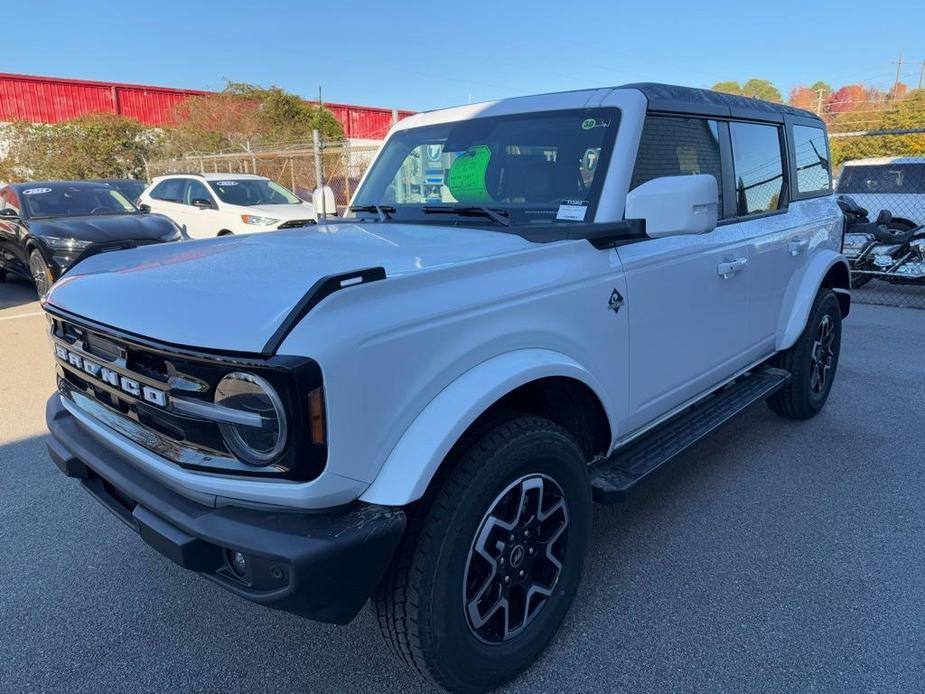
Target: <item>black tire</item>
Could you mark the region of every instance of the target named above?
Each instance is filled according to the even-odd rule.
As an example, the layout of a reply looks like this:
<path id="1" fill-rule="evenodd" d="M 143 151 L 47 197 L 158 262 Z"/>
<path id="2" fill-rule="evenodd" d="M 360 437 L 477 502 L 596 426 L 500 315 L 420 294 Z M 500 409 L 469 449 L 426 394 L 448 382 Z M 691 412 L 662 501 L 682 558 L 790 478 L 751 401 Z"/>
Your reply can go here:
<path id="1" fill-rule="evenodd" d="M 550 421 L 534 416 L 514 414 L 480 428 L 458 445 L 445 464 L 446 471 L 413 513 L 396 555 L 373 600 L 382 635 L 400 659 L 431 682 L 450 691 L 485 691 L 511 680 L 538 657 L 556 631 L 574 599 L 580 580 L 591 520 L 591 493 L 586 462 L 580 449 L 566 431 Z M 511 607 L 505 609 L 515 629 L 509 632 L 504 626 L 500 609 L 492 610 L 506 593 Z M 521 514 L 515 507 L 546 517 L 532 525 L 516 525 Z M 552 591 L 547 597 L 530 590 L 532 576 L 543 589 Z M 482 616 L 479 606 L 485 606 L 486 622 L 478 627 L 470 615 Z M 513 530 L 500 527 L 499 520 L 516 524 Z M 483 547 L 496 556 L 489 558 L 478 550 Z M 561 564 L 558 570 L 550 556 Z"/>
<path id="2" fill-rule="evenodd" d="M 229 230 L 225 229 L 221 230 L 217 233 L 217 237 L 228 236 L 233 235 L 233 232 Z"/>
<path id="3" fill-rule="evenodd" d="M 873 233 L 880 242 L 887 244 L 902 244 L 907 242 L 912 239 L 916 232 L 916 227 L 909 227 L 908 225 L 898 222 L 893 222 L 885 227 L 877 227 Z"/>
<path id="4" fill-rule="evenodd" d="M 825 405 L 836 373 L 840 351 L 842 324 L 840 305 L 837 297 L 831 289 L 821 288 L 816 296 L 804 330 L 793 347 L 778 354 L 772 361 L 773 365 L 786 370 L 791 373 L 791 379 L 787 385 L 769 398 L 766 403 L 775 412 L 783 417 L 793 419 L 807 419 L 816 415 Z"/>
<path id="5" fill-rule="evenodd" d="M 29 268 L 31 277 L 39 298 L 43 298 L 50 288 L 54 280 L 51 270 L 38 250 L 33 250 L 29 256 Z"/>

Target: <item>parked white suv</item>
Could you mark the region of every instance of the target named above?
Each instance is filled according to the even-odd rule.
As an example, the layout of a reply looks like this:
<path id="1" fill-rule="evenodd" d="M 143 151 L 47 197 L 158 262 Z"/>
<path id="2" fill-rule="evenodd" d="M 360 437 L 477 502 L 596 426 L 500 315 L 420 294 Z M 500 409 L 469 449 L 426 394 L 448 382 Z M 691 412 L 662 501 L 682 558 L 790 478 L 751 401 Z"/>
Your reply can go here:
<path id="1" fill-rule="evenodd" d="M 47 405 L 51 457 L 161 553 L 244 598 L 319 620 L 344 624 L 372 597 L 384 636 L 401 659 L 445 689 L 475 692 L 509 680 L 535 660 L 555 632 L 578 590 L 591 524 L 591 501 L 619 502 L 677 456 L 749 405 L 764 400 L 781 416 L 801 420 L 819 413 L 828 398 L 838 364 L 842 322 L 850 307 L 848 266 L 840 251 L 844 220 L 831 192 L 825 125 L 814 115 L 795 108 L 701 90 L 643 84 L 511 99 L 415 115 L 396 125 L 355 194 L 352 219 L 284 232 L 151 247 L 87 258 L 46 298 L 60 386 Z"/>
<path id="2" fill-rule="evenodd" d="M 139 198 L 139 204 L 150 211 L 166 215 L 186 230 L 188 237 L 196 239 L 232 234 L 266 231 L 307 226 L 316 223 L 317 218 L 313 205 L 298 198 L 294 193 L 265 177 L 247 174 L 206 173 L 202 174 L 179 174 L 156 177 Z"/>
<path id="3" fill-rule="evenodd" d="M 836 193 L 848 195 L 859 205 L 869 210 L 873 219 L 881 209 L 888 210 L 893 215 L 889 226 L 895 229 L 906 230 L 925 225 L 925 157 L 882 157 L 846 161 L 843 165 L 836 189 Z"/>

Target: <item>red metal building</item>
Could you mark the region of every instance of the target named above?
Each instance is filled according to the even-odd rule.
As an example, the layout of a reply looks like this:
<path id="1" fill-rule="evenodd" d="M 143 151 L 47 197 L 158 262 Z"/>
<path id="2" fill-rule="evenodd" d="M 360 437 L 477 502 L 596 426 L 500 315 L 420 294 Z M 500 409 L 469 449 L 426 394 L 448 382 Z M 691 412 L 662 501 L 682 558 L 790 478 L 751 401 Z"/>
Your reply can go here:
<path id="1" fill-rule="evenodd" d="M 0 73 L 0 121 L 22 120 L 51 123 L 69 119 L 89 113 L 102 112 L 114 113 L 135 119 L 148 126 L 169 126 L 173 123 L 174 106 L 190 96 L 209 94 L 204 91 L 163 87 Z M 391 109 L 332 103 L 324 103 L 343 125 L 347 137 L 354 139 L 382 139 L 390 127 L 393 115 Z M 414 113 L 402 110 L 397 112 L 399 119 Z"/>

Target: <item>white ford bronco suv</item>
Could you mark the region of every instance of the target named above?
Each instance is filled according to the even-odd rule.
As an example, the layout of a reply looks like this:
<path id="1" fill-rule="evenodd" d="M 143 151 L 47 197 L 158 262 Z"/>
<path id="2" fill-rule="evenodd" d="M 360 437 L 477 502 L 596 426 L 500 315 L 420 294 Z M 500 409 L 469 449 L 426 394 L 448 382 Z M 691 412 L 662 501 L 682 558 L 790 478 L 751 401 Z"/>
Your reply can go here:
<path id="1" fill-rule="evenodd" d="M 371 597 L 385 639 L 407 664 L 445 689 L 478 692 L 509 680 L 535 660 L 558 628 L 578 589 L 590 529 L 592 501 L 619 502 L 683 451 L 751 404 L 764 400 L 780 416 L 802 420 L 818 413 L 829 395 L 838 361 L 843 319 L 850 305 L 848 267 L 840 252 L 844 220 L 832 194 L 825 126 L 816 116 L 790 107 L 700 90 L 649 83 L 482 103 L 412 116 L 395 126 L 355 194 L 351 217 L 307 228 L 141 248 L 90 257 L 55 284 L 45 300 L 58 374 L 58 391 L 47 403 L 51 458 L 166 557 L 246 599 L 322 621 L 346 624 Z"/>

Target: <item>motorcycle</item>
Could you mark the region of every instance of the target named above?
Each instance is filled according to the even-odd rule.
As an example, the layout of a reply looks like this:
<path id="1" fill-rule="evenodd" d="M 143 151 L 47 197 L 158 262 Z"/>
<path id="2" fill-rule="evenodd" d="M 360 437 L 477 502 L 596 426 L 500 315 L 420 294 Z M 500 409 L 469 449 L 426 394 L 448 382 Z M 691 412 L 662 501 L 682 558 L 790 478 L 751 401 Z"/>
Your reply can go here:
<path id="1" fill-rule="evenodd" d="M 873 223 L 869 220 L 868 211 L 860 206 L 849 196 L 840 196 L 837 200 L 846 220 L 846 225 L 842 250 L 849 263 L 852 289 L 862 287 L 874 278 L 893 284 L 916 284 L 925 285 L 925 226 L 909 228 L 894 222 L 889 211 L 882 209 Z"/>

